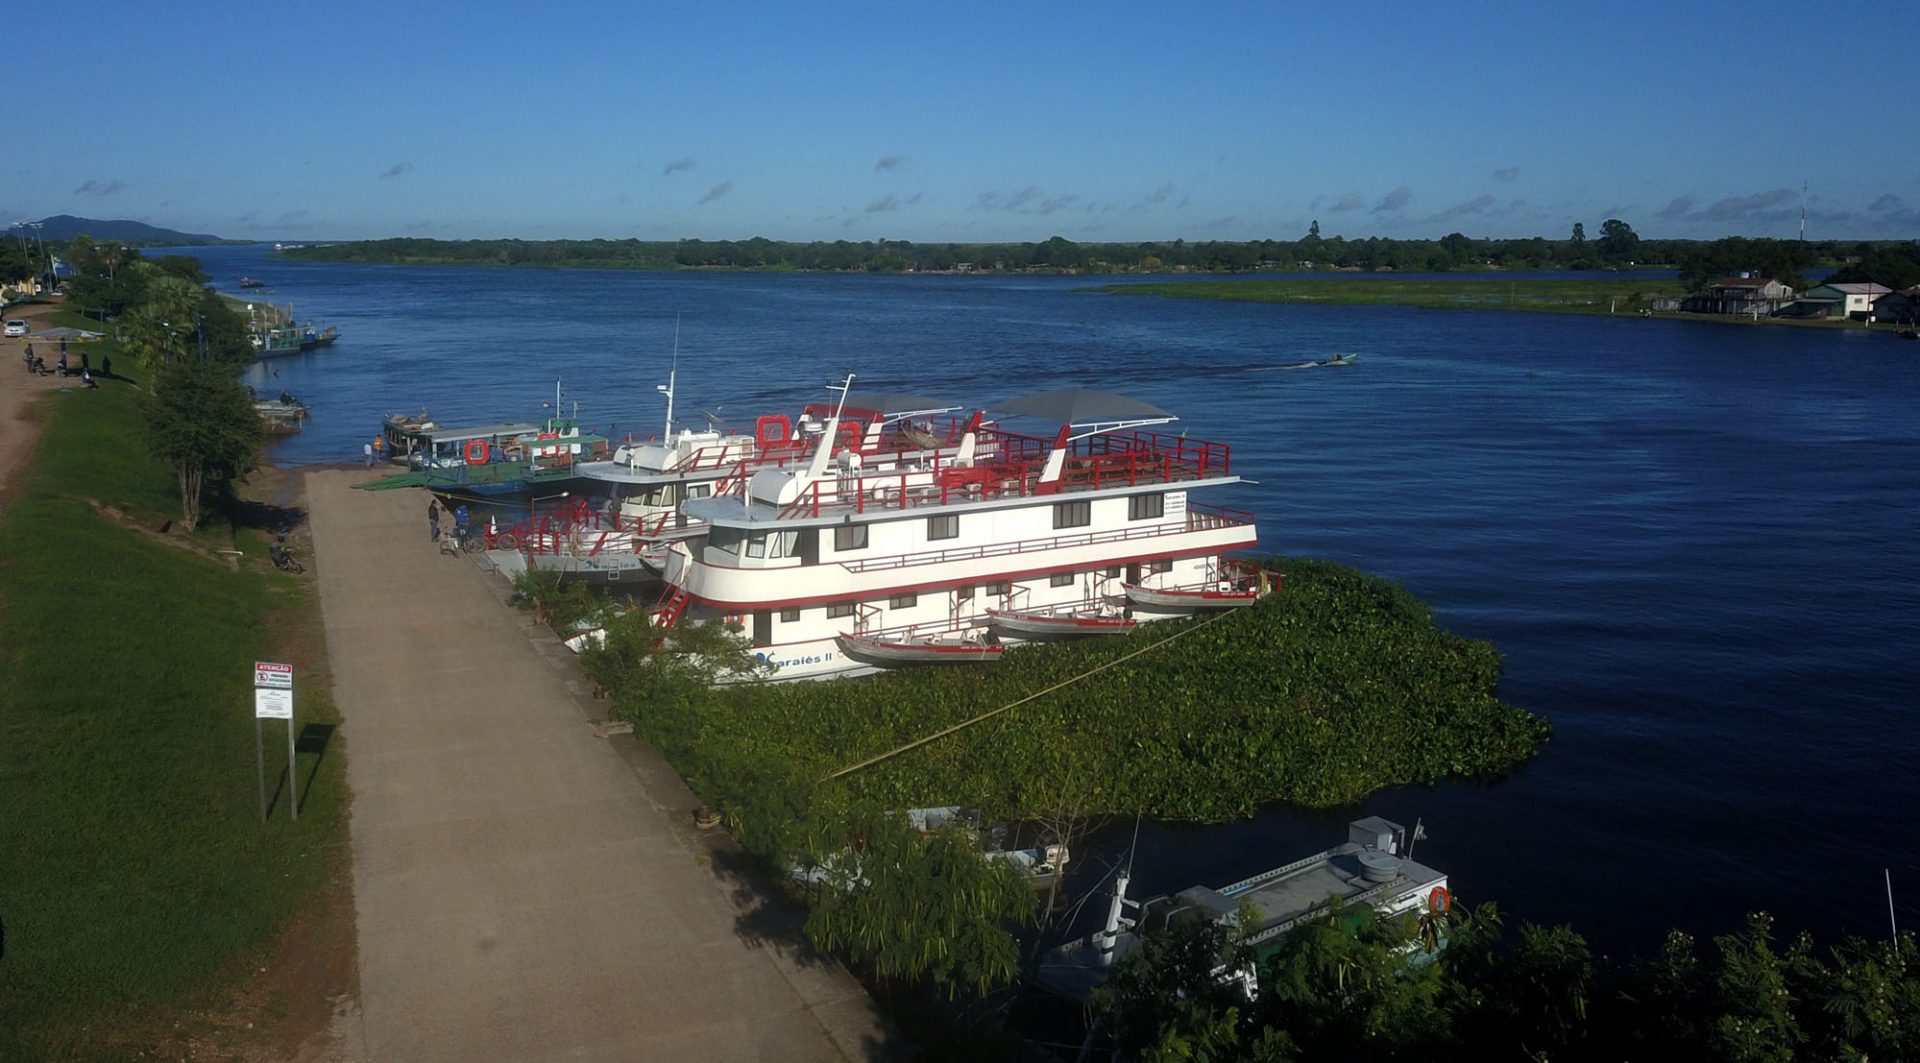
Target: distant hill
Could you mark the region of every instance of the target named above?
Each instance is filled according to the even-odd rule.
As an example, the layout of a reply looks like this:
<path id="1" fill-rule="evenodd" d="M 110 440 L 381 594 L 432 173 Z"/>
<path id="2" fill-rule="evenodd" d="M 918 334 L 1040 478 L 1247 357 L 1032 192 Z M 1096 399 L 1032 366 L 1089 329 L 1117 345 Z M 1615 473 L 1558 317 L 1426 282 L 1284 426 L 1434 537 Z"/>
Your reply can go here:
<path id="1" fill-rule="evenodd" d="M 67 242 L 82 234 L 90 236 L 96 241 L 115 241 L 136 246 L 199 246 L 251 242 L 227 240 L 208 234 L 194 234 L 154 226 L 132 220 L 101 220 L 65 215 L 56 215 L 41 220 L 38 234 L 42 240 L 59 243 Z"/>

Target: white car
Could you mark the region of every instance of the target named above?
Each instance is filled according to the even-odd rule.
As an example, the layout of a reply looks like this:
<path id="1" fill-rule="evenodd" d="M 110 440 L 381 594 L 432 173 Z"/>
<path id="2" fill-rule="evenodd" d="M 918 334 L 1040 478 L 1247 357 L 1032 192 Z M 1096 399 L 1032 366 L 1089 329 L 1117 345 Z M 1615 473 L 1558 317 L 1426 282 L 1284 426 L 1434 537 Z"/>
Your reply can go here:
<path id="1" fill-rule="evenodd" d="M 4 330 L 4 335 L 9 338 L 27 336 L 29 331 L 28 321 L 23 320 L 13 320 L 5 323 Z"/>

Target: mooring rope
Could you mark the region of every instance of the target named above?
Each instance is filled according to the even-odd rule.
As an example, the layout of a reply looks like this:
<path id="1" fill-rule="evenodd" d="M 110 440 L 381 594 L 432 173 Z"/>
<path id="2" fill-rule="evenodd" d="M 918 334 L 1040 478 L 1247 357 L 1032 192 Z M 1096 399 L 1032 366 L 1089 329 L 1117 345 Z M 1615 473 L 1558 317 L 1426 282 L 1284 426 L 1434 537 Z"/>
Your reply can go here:
<path id="1" fill-rule="evenodd" d="M 829 774 L 822 781 L 831 781 L 856 772 L 947 736 L 1141 655 L 1148 653 L 1232 615 L 1237 610 L 1224 610 L 1214 616 L 1142 648 L 1135 650 L 1012 702 L 922 738 Z"/>

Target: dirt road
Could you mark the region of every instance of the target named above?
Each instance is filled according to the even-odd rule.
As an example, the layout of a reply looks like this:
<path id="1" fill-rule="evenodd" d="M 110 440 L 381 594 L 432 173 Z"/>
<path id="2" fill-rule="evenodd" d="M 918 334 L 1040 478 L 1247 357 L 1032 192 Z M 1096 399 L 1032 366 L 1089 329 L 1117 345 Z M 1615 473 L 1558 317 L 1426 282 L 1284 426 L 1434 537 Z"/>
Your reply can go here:
<path id="1" fill-rule="evenodd" d="M 35 400 L 50 391 L 80 387 L 77 379 L 30 375 L 25 371 L 24 354 L 27 345 L 32 342 L 36 350 L 51 366 L 57 357 L 58 344 L 19 338 L 0 338 L 0 409 L 0 507 L 4 507 L 17 478 L 26 466 L 39 435 L 40 423 L 30 412 Z M 4 314 L 7 320 L 26 319 L 36 331 L 46 327 L 46 320 L 56 307 L 42 304 L 15 307 Z"/>
<path id="2" fill-rule="evenodd" d="M 879 1019 L 859 986 L 835 965 L 804 961 L 759 928 L 750 892 L 715 875 L 713 852 L 686 832 L 691 796 L 671 773 L 628 740 L 625 755 L 589 731 L 593 702 L 582 699 L 528 637 L 492 579 L 463 558 L 439 555 L 428 541 L 424 494 L 349 490 L 364 472 L 332 470 L 308 474 L 313 553 L 354 798 L 351 827 L 361 1006 L 337 1031 L 345 1058 L 370 1060 L 575 1059 L 841 1060 L 883 1055 Z"/>

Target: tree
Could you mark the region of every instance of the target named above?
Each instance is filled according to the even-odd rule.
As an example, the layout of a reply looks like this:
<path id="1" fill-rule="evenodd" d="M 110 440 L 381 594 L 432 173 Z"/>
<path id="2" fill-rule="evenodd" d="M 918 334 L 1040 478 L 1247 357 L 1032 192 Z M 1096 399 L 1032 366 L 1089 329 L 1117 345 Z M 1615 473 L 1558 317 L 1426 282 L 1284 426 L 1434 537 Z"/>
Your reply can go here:
<path id="1" fill-rule="evenodd" d="M 1586 242 L 1586 237 L 1583 223 L 1575 222 L 1572 229 L 1571 241 L 1577 248 Z"/>
<path id="2" fill-rule="evenodd" d="M 1801 272 L 1811 261 L 1811 253 L 1806 246 L 1793 241 L 1732 237 L 1697 246 L 1679 255 L 1679 278 L 1688 290 L 1697 290 L 1717 279 L 1744 271 L 1758 277 L 1773 279 L 1796 289 L 1805 287 Z"/>
<path id="3" fill-rule="evenodd" d="M 1608 219 L 1603 223 L 1600 238 L 1597 243 L 1598 250 L 1603 259 L 1616 263 L 1633 262 L 1637 257 L 1639 238 L 1630 225 L 1619 219 Z"/>
<path id="4" fill-rule="evenodd" d="M 951 996 L 963 989 L 981 995 L 1012 980 L 1019 968 L 1019 947 L 1007 928 L 1030 920 L 1036 903 L 1028 881 L 1009 861 L 985 859 L 974 830 L 957 822 L 927 834 L 915 829 L 900 812 L 868 808 L 837 819 L 815 840 L 816 852 L 806 861 L 820 881 L 806 933 L 818 948 L 842 952 L 883 979 L 929 979 Z"/>
<path id="5" fill-rule="evenodd" d="M 231 376 L 231 367 L 195 361 L 165 365 L 155 373 L 152 390 L 145 407 L 149 447 L 177 470 L 182 522 L 190 531 L 199 525 L 203 499 L 209 487 L 224 489 L 232 479 L 252 470 L 263 436 L 262 420 L 253 408 L 251 394 Z"/>

